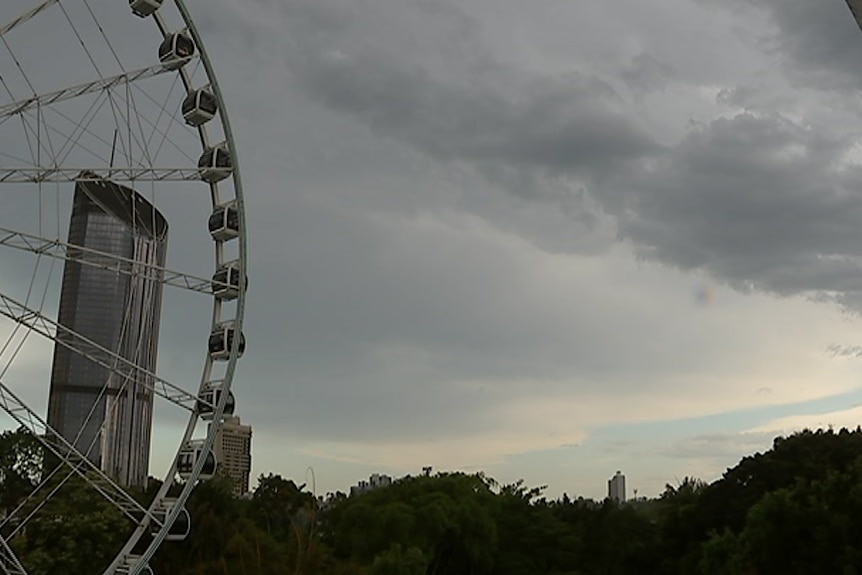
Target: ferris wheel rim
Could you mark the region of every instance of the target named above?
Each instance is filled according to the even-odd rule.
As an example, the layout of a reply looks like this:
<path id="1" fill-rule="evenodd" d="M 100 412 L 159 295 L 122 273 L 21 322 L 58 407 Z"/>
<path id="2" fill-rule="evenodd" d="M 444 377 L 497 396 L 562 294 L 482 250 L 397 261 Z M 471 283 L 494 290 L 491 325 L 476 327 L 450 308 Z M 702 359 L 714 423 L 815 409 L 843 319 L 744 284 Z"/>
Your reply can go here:
<path id="1" fill-rule="evenodd" d="M 199 31 L 184 0 L 166 0 L 176 7 L 184 25 L 183 30 L 191 37 L 197 50 L 193 59 L 199 60 L 218 105 L 217 119 L 224 137 L 222 141 L 212 144 L 205 125 L 198 126 L 202 151 L 223 147 L 229 151 L 232 164 L 227 170 L 212 166 L 209 173 L 217 181 L 209 181 L 212 209 L 230 204 L 238 217 L 237 254 L 229 263 L 236 266 L 243 281 L 237 286 L 232 315 L 223 317 L 223 303 L 218 297 L 213 297 L 211 330 L 228 324 L 240 335 L 230 341 L 223 374 L 219 380 L 222 392 L 217 395 L 218 401 L 209 405 L 211 422 L 201 445 L 205 453 L 212 452 L 216 435 L 222 424 L 241 350 L 248 272 L 247 230 L 239 157 L 224 98 L 212 64 Z M 201 395 L 212 379 L 213 357 L 207 352 L 197 392 L 191 405 L 187 426 L 161 487 L 137 524 L 131 536 L 105 571 L 104 575 L 146 573 L 154 553 L 165 539 L 172 524 L 183 511 L 192 490 L 202 475 L 204 458 L 197 459 L 178 496 L 167 498 L 168 490 L 176 484 L 177 462 L 182 451 L 189 443 L 203 418 L 199 408 Z M 146 168 L 137 166 L 116 166 L 112 164 L 108 172 L 93 176 L 123 182 L 148 182 L 201 180 L 201 167 L 163 166 Z M 46 168 L 4 168 L 0 165 L 0 183 L 26 183 L 40 185 L 47 182 L 78 181 L 87 168 L 75 168 L 56 166 Z M 0 123 L 6 116 L 22 114 L 52 98 L 51 104 L 78 91 L 102 89 L 106 82 L 127 80 L 134 71 L 121 78 L 106 79 L 27 99 L 0 108 Z M 59 0 L 44 0 L 22 18 L 0 27 L 0 36 L 25 23 L 52 5 L 59 4 Z M 172 278 L 192 289 L 203 292 L 208 279 L 173 271 Z M 154 538 L 142 555 L 132 555 L 133 548 L 147 532 Z M 151 15 L 164 38 L 171 28 L 157 10 Z M 215 240 L 215 263 L 217 269 L 226 263 L 222 241 Z M 190 95 L 191 85 L 184 67 L 174 70 L 183 81 L 186 93 Z M 232 196 L 226 197 L 222 194 L 221 176 L 229 179 Z M 0 535 L 0 556 L 11 552 L 5 539 Z M 156 519 L 156 513 L 163 509 L 168 500 L 174 503 L 169 512 Z M 154 66 L 137 71 L 143 76 L 157 71 Z M 0 247 L 5 243 L 0 229 Z M 150 528 L 154 525 L 161 526 L 155 531 Z"/>
<path id="2" fill-rule="evenodd" d="M 223 95 L 204 44 L 184 0 L 174 0 L 193 40 L 198 48 L 201 61 L 219 105 L 220 116 L 226 141 L 230 142 L 234 165 L 232 174 L 236 204 L 240 221 L 239 249 L 240 277 L 247 278 L 247 238 L 242 181 L 233 132 L 226 109 Z M 130 564 L 129 575 L 143 573 L 158 548 L 164 540 L 171 525 L 176 519 L 194 487 L 194 483 L 188 480 L 177 498 L 179 503 L 171 512 L 147 549 Z M 234 338 L 225 372 L 225 393 L 221 393 L 216 408 L 214 422 L 209 428 L 203 447 L 207 452 L 212 449 L 231 387 L 239 354 L 240 338 Z M 113 575 L 118 565 L 125 560 L 146 529 L 146 525 L 140 525 L 119 554 L 114 563 L 102 575 Z M 234 322 L 238 333 L 242 334 L 245 306 L 245 285 L 241 285 Z M 160 488 L 149 511 L 166 497 L 170 485 L 166 481 Z M 193 433 L 196 421 L 196 414 L 192 414 L 181 445 L 188 441 Z M 211 359 L 208 355 L 201 379 L 201 390 L 207 382 Z M 219 305 L 217 299 L 214 303 L 213 325 L 217 325 Z M 204 461 L 200 460 L 196 463 L 193 475 L 199 477 Z M 175 457 L 167 476 L 173 478 L 176 470 L 177 461 Z M 160 30 L 165 34 L 165 28 L 155 13 L 154 17 Z M 215 206 L 218 199 L 217 190 L 213 188 L 213 202 Z M 205 148 L 207 144 L 206 135 L 202 135 L 202 143 Z M 216 244 L 217 253 L 220 246 Z"/>

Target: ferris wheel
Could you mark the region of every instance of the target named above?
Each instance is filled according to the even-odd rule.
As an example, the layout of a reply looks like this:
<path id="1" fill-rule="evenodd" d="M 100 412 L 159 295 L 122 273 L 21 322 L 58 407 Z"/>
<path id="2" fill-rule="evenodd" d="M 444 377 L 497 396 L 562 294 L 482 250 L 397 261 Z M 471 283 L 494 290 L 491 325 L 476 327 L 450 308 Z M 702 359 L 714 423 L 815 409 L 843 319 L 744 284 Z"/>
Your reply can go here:
<path id="1" fill-rule="evenodd" d="M 68 482 L 79 482 L 126 519 L 128 538 L 109 552 L 110 564 L 93 566 L 93 572 L 108 575 L 151 573 L 149 563 L 162 542 L 185 539 L 191 526 L 185 504 L 195 484 L 216 474 L 215 437 L 235 403 L 231 390 L 236 364 L 246 348 L 242 327 L 247 284 L 245 220 L 237 152 L 222 96 L 198 30 L 183 0 L 1 0 L 0 5 L 0 409 L 0 426 L 27 430 L 45 455 L 36 487 L 11 509 L 0 509 L 0 574 L 23 575 L 33 572 L 16 544 Z M 137 496 L 158 464 L 164 465 L 163 483 L 150 503 Z"/>

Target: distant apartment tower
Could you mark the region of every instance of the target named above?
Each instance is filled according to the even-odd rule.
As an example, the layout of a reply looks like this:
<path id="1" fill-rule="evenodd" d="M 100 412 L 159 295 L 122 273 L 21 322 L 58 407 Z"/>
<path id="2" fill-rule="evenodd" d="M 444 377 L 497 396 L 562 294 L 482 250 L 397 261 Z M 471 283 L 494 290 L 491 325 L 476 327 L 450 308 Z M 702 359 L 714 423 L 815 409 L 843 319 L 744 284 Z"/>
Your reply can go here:
<path id="1" fill-rule="evenodd" d="M 165 261 L 168 226 L 163 216 L 145 199 L 132 189 L 83 173 L 75 187 L 68 239 L 67 259 L 64 266 L 58 317 L 59 326 L 54 351 L 49 394 L 48 424 L 118 482 L 127 486 L 145 486 L 148 476 L 153 402 L 151 378 L 143 373 L 131 371 L 114 354 L 150 373 L 155 373 L 162 297 L 161 269 Z M 89 359 L 79 352 L 82 348 L 100 361 Z M 89 340 L 111 353 L 106 353 L 84 342 Z"/>
<path id="2" fill-rule="evenodd" d="M 252 426 L 242 424 L 239 416 L 232 416 L 226 418 L 216 437 L 214 449 L 219 468 L 222 473 L 233 480 L 233 493 L 239 497 L 249 492 L 249 480 L 251 469 L 251 448 Z"/>
<path id="3" fill-rule="evenodd" d="M 626 495 L 625 476 L 618 470 L 615 475 L 608 481 L 608 498 L 613 501 L 621 503 L 626 501 Z"/>
<path id="4" fill-rule="evenodd" d="M 392 477 L 387 475 L 374 473 L 370 476 L 368 480 L 361 480 L 355 485 L 350 487 L 350 496 L 354 496 L 376 489 L 390 486 L 392 483 Z"/>

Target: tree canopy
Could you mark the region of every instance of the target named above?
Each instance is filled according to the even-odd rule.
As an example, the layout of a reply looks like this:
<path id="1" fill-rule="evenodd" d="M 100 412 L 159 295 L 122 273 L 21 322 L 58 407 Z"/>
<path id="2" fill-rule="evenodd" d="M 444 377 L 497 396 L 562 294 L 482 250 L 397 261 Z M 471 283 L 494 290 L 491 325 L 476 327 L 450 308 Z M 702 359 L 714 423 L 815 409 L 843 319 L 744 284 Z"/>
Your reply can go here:
<path id="1" fill-rule="evenodd" d="M 862 430 L 806 431 L 775 439 L 771 450 L 746 457 L 711 484 L 689 476 L 656 497 L 621 504 L 567 496 L 548 501 L 541 486 L 531 487 L 521 481 L 503 486 L 483 474 L 451 473 L 403 477 L 387 487 L 348 497 L 340 492 L 321 499 L 286 477 L 263 474 L 250 498 L 233 498 L 228 479 L 218 477 L 197 487 L 188 503 L 193 528 L 185 542 L 165 542 L 151 565 L 158 575 L 535 575 L 605 575 L 653 573 L 661 575 L 750 575 L 830 573 L 862 575 Z M 79 478 L 56 474 L 39 493 L 57 492 L 26 527 L 13 533 L 14 524 L 4 525 L 3 533 L 33 574 L 91 572 L 108 561 L 130 531 L 128 521 Z M 42 503 L 40 496 L 28 498 L 46 468 L 37 442 L 21 430 L 0 433 L 0 502 L 7 511 L 21 504 L 26 511 Z M 136 494 L 145 503 L 155 491 Z"/>

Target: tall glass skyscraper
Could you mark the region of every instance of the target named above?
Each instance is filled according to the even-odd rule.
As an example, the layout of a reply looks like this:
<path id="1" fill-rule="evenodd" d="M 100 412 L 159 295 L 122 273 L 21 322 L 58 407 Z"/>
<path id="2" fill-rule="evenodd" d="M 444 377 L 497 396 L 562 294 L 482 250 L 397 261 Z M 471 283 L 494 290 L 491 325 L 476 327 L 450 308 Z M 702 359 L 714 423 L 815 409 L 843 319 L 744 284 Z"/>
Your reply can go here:
<path id="1" fill-rule="evenodd" d="M 68 239 L 70 246 L 80 246 L 86 250 L 70 248 L 63 275 L 58 322 L 73 334 L 58 333 L 57 339 L 75 348 L 87 347 L 79 337 L 88 339 L 151 373 L 155 373 L 162 297 L 161 269 L 165 262 L 168 226 L 164 217 L 142 196 L 130 188 L 87 175 L 76 183 Z M 101 362 L 119 368 L 114 371 L 55 342 L 49 398 L 48 424 L 115 480 L 126 486 L 145 486 L 148 475 L 153 398 L 151 377 L 127 367 L 108 354 L 96 353 Z"/>

